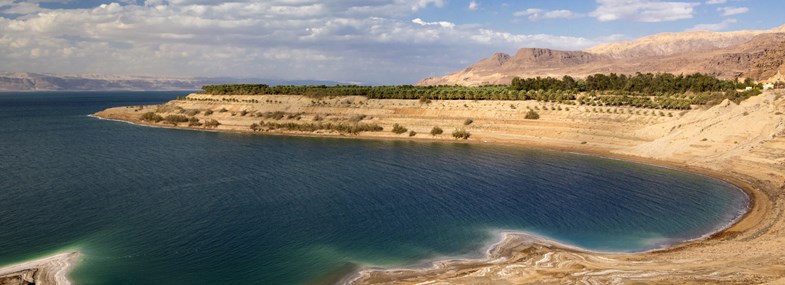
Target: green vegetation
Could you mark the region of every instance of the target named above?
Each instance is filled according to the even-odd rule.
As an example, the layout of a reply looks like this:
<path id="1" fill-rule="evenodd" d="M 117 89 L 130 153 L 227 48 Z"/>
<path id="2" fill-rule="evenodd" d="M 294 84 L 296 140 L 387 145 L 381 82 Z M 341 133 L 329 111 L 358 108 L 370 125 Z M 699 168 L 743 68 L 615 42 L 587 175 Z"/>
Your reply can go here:
<path id="1" fill-rule="evenodd" d="M 721 80 L 706 74 L 676 75 L 666 73 L 625 75 L 612 74 L 595 74 L 584 79 L 575 79 L 567 75 L 560 79 L 548 77 L 544 78 L 513 78 L 511 86 L 495 85 L 473 87 L 457 86 L 359 86 L 355 85 L 317 86 L 272 86 L 257 84 L 210 85 L 202 88 L 206 94 L 219 95 L 300 95 L 317 98 L 337 96 L 364 96 L 370 99 L 415 99 L 425 104 L 429 103 L 433 100 L 534 100 L 574 105 L 605 106 L 627 106 L 645 108 L 686 110 L 692 105 L 709 105 L 718 103 L 727 98 L 736 102 L 758 94 L 761 86 L 748 80 L 742 83 L 731 80 Z M 183 98 L 186 100 L 208 100 L 232 102 L 247 102 L 258 103 L 260 100 L 242 100 L 230 98 L 210 99 Z M 744 91 L 736 90 L 752 86 L 754 90 Z M 281 103 L 267 99 L 266 103 Z"/>
<path id="2" fill-rule="evenodd" d="M 189 120 L 189 118 L 183 115 L 169 115 L 164 118 L 164 121 L 167 121 L 165 122 L 175 125 L 179 124 L 177 123 L 188 122 Z"/>
<path id="3" fill-rule="evenodd" d="M 452 134 L 452 136 L 456 139 L 468 139 L 471 135 L 469 132 L 463 129 L 459 130 L 455 130 Z"/>
<path id="4" fill-rule="evenodd" d="M 474 122 L 473 119 L 469 118 L 467 118 L 464 122 L 463 124 L 465 125 L 469 125 L 473 123 Z"/>
<path id="5" fill-rule="evenodd" d="M 191 127 L 197 126 L 201 126 L 203 125 L 198 118 L 192 117 L 191 117 L 188 122 L 189 122 L 188 126 Z"/>
<path id="6" fill-rule="evenodd" d="M 443 129 L 437 126 L 434 126 L 431 131 L 430 134 L 433 136 L 439 135 L 443 134 Z"/>
<path id="7" fill-rule="evenodd" d="M 524 118 L 526 119 L 535 120 L 539 119 L 540 117 L 540 116 L 537 112 L 533 110 L 529 110 L 526 114 Z"/>
<path id="8" fill-rule="evenodd" d="M 208 119 L 210 120 L 206 120 L 206 122 L 204 124 L 205 127 L 210 128 L 214 128 L 222 124 L 216 120 L 214 119 Z"/>
<path id="9" fill-rule="evenodd" d="M 393 126 L 392 132 L 396 134 L 400 134 L 404 133 L 408 131 L 405 127 L 402 126 L 397 123 L 396 122 Z"/>
<path id="10" fill-rule="evenodd" d="M 144 121 L 157 123 L 163 120 L 164 118 L 154 112 L 146 112 L 139 118 Z"/>
<path id="11" fill-rule="evenodd" d="M 412 137 L 416 136 L 417 133 L 415 131 L 411 130 L 408 135 L 410 136 L 408 137 Z"/>
<path id="12" fill-rule="evenodd" d="M 258 124 L 258 129 L 265 128 L 271 130 L 280 129 L 292 131 L 311 132 L 322 130 L 328 130 L 335 131 L 342 133 L 357 134 L 363 132 L 376 132 L 381 131 L 384 129 L 376 124 L 371 124 L 353 123 L 349 124 L 343 123 L 286 123 L 266 122 L 263 121 Z"/>

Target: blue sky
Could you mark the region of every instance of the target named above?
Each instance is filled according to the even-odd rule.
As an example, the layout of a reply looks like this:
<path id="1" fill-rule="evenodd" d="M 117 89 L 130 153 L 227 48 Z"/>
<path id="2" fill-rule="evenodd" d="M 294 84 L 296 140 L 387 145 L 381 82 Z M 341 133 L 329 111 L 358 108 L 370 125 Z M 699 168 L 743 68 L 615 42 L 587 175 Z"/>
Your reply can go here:
<path id="1" fill-rule="evenodd" d="M 746 29 L 765 30 L 785 24 L 785 0 L 530 0 L 508 1 L 474 0 L 253 0 L 218 1 L 214 0 L 94 0 L 80 1 L 58 0 L 0 0 L 0 71 L 20 71 L 67 74 L 115 74 L 165 76 L 223 76 L 282 79 L 312 79 L 379 84 L 412 83 L 424 77 L 445 74 L 462 68 L 495 52 L 513 53 L 522 46 L 577 50 L 612 41 L 627 40 L 658 33 L 697 30 L 728 31 Z"/>

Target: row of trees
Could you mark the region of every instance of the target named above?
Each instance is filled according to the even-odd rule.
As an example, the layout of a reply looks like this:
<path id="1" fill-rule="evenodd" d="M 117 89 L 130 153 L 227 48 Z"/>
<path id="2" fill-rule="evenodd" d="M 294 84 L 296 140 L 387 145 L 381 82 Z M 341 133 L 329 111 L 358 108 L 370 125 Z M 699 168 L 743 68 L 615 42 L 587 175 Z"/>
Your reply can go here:
<path id="1" fill-rule="evenodd" d="M 261 84 L 212 85 L 202 87 L 205 93 L 215 95 L 300 95 L 313 97 L 334 96 L 364 96 L 370 99 L 419 99 L 422 104 L 431 104 L 431 99 L 446 100 L 533 100 L 574 104 L 604 105 L 672 109 L 689 109 L 692 104 L 709 104 L 718 102 L 724 99 L 742 99 L 759 94 L 757 89 L 744 92 L 736 91 L 748 87 L 761 87 L 750 80 L 739 82 L 731 80 L 723 80 L 704 74 L 677 75 L 665 73 L 638 73 L 631 76 L 612 73 L 608 75 L 600 74 L 593 75 L 583 79 L 576 79 L 566 75 L 560 79 L 550 77 L 524 78 L 514 78 L 511 85 L 498 85 L 471 87 L 459 86 L 414 86 L 410 85 L 390 86 L 360 86 L 356 85 L 316 86 L 272 86 Z M 587 95 L 591 100 L 586 102 Z"/>
<path id="2" fill-rule="evenodd" d="M 722 80 L 710 75 L 698 73 L 687 75 L 676 75 L 668 73 L 638 73 L 632 76 L 628 76 L 623 74 L 619 75 L 612 73 L 608 75 L 602 74 L 591 75 L 584 79 L 575 79 L 569 76 L 565 76 L 561 79 L 549 77 L 543 78 L 539 77 L 533 78 L 513 78 L 510 88 L 514 90 L 566 90 L 578 92 L 599 91 L 607 91 L 611 90 L 650 94 L 655 93 L 673 93 L 727 91 L 758 86 L 749 79 L 744 82 L 739 82 L 732 80 Z"/>

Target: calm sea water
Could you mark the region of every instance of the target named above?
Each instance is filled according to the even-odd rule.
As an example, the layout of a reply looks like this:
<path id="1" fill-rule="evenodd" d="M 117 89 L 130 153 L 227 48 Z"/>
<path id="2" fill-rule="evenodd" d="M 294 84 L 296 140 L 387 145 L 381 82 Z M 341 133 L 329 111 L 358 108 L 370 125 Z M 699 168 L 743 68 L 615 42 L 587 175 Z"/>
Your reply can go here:
<path id="1" fill-rule="evenodd" d="M 16 262 L 66 249 L 80 249 L 84 258 L 71 277 L 78 284 L 317 284 L 332 281 L 359 266 L 404 266 L 443 256 L 476 256 L 497 238 L 493 233 L 499 230 L 527 231 L 589 249 L 607 251 L 641 251 L 701 236 L 731 222 L 746 207 L 747 197 L 731 185 L 709 178 L 651 166 L 570 154 L 514 148 L 475 145 L 259 136 L 149 128 L 86 117 L 91 113 L 113 106 L 161 103 L 186 93 L 178 92 L 107 93 L 0 93 L 0 264 Z"/>

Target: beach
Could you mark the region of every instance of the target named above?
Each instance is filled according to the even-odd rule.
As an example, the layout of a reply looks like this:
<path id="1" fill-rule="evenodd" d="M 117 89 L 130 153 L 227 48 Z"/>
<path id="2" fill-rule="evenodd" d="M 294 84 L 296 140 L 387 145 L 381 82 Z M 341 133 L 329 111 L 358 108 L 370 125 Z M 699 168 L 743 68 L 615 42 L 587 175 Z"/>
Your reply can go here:
<path id="1" fill-rule="evenodd" d="M 70 285 L 67 275 L 73 268 L 79 257 L 79 253 L 74 251 L 56 254 L 48 257 L 11 265 L 0 268 L 0 284 L 7 285 L 37 284 L 52 285 Z"/>
<path id="2" fill-rule="evenodd" d="M 262 96 L 218 96 L 191 94 L 184 100 L 174 100 L 162 105 L 117 107 L 96 113 L 96 117 L 149 126 L 202 131 L 232 132 L 253 135 L 285 135 L 451 142 L 510 145 L 531 148 L 543 148 L 650 164 L 711 176 L 732 183 L 747 193 L 751 201 L 749 209 L 735 224 L 703 239 L 685 242 L 666 249 L 640 253 L 606 253 L 590 252 L 521 233 L 504 233 L 488 251 L 488 258 L 477 260 L 442 260 L 425 267 L 393 269 L 387 268 L 365 268 L 344 280 L 354 284 L 410 284 L 428 282 L 443 284 L 536 283 L 584 282 L 589 283 L 635 282 L 700 284 L 721 282 L 747 284 L 775 282 L 785 277 L 785 225 L 782 218 L 785 200 L 781 194 L 785 186 L 785 141 L 785 98 L 773 91 L 736 104 L 728 101 L 710 108 L 700 108 L 689 111 L 651 110 L 620 107 L 596 107 L 526 101 L 474 101 L 466 100 L 422 102 L 415 100 L 370 100 L 363 97 L 339 97 L 316 99 L 299 96 L 270 95 Z M 357 122 L 382 126 L 384 131 L 347 134 L 323 130 L 308 132 L 249 128 L 253 123 L 268 122 L 300 124 L 314 122 L 317 117 L 328 123 Z M 221 123 L 215 128 L 147 122 L 139 118 L 148 111 L 162 115 L 187 115 L 203 122 L 211 118 Z M 465 130 L 471 134 L 468 140 L 456 139 L 450 134 L 456 130 Z M 416 132 L 397 134 L 390 132 L 394 123 Z M 524 114 L 530 110 L 538 111 L 540 120 L 524 120 Z M 430 135 L 433 126 L 443 128 L 444 134 Z"/>

